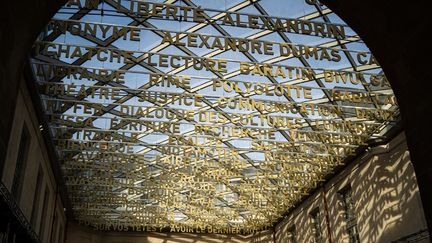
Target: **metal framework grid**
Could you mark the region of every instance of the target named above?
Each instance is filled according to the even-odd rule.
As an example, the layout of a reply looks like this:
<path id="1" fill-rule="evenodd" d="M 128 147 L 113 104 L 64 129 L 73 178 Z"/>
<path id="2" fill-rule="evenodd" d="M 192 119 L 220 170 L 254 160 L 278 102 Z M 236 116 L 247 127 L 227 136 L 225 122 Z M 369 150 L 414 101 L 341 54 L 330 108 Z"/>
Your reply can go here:
<path id="1" fill-rule="evenodd" d="M 181 52 L 186 57 L 220 58 L 227 50 L 211 50 L 203 55 L 195 53 L 193 48 L 167 43 L 162 43 L 132 57 L 131 63 L 105 67 L 105 62 L 100 69 L 124 70 L 131 75 L 136 75 L 134 81 L 123 84 L 109 80 L 95 80 L 91 85 L 85 84 L 86 92 L 76 92 L 76 96 L 52 95 L 46 87 L 53 84 L 79 82 L 69 75 L 59 76 L 51 75 L 48 67 L 95 67 L 87 58 L 68 60 L 46 56 L 36 52 L 32 59 L 32 63 L 47 116 L 50 120 L 50 131 L 58 153 L 75 216 L 79 220 L 100 229 L 109 230 L 127 227 L 149 226 L 161 228 L 176 227 L 261 230 L 272 225 L 314 188 L 360 146 L 383 136 L 395 121 L 383 119 L 359 119 L 355 113 L 356 109 L 384 110 L 394 113 L 396 118 L 399 110 L 396 104 L 378 104 L 375 99 L 368 103 L 358 103 L 334 100 L 333 90 L 364 93 L 370 97 L 374 94 L 393 95 L 390 87 L 377 88 L 370 85 L 360 87 L 344 87 L 342 83 L 333 89 L 325 80 L 323 69 L 382 74 L 380 67 L 373 64 L 358 65 L 353 55 L 358 52 L 346 46 L 353 43 L 364 46 L 357 34 L 343 39 L 333 39 L 316 46 L 341 50 L 346 66 L 338 69 L 317 67 L 304 57 L 278 56 L 259 61 L 256 56 L 248 52 L 237 52 L 235 58 L 249 62 L 279 65 L 292 61 L 314 71 L 312 80 L 291 78 L 283 80 L 273 77 L 263 76 L 258 78 L 271 85 L 290 85 L 300 87 L 310 87 L 317 91 L 311 100 L 299 100 L 285 95 L 274 102 L 289 103 L 298 108 L 305 103 L 314 104 L 318 107 L 331 109 L 336 107 L 342 111 L 338 116 L 325 119 L 304 112 L 294 116 L 301 121 L 299 129 L 287 129 L 275 127 L 257 127 L 263 130 L 273 130 L 277 135 L 274 140 L 258 139 L 262 142 L 281 142 L 274 148 L 259 150 L 251 148 L 251 143 L 258 141 L 252 136 L 239 138 L 226 136 L 218 139 L 216 148 L 214 138 L 219 136 L 209 131 L 203 134 L 197 134 L 195 129 L 190 129 L 196 122 L 174 119 L 162 122 L 178 123 L 182 131 L 174 137 L 180 144 L 172 144 L 168 138 L 170 132 L 154 132 L 154 127 L 131 132 L 130 123 L 141 119 L 124 114 L 119 107 L 124 105 L 157 109 L 161 108 L 177 113 L 186 108 L 170 104 L 171 100 L 165 103 L 137 102 L 143 91 L 164 92 L 195 96 L 202 93 L 204 106 L 194 110 L 195 115 L 201 111 L 213 111 L 227 117 L 231 115 L 228 109 L 221 108 L 216 101 L 226 93 L 207 94 L 215 80 L 242 80 L 239 69 L 234 69 L 225 74 L 213 71 L 210 78 L 193 69 L 191 77 L 195 81 L 191 88 L 152 87 L 149 81 L 140 84 L 140 75 L 158 74 L 167 75 L 183 75 L 192 69 L 185 66 L 164 70 L 148 64 L 149 53 Z M 106 0 L 98 4 L 98 10 L 65 6 L 55 18 L 73 23 L 120 22 L 113 25 L 136 27 L 143 33 L 151 33 L 162 38 L 164 34 L 164 27 L 169 26 L 171 20 L 159 20 L 152 23 L 151 19 L 116 11 L 119 2 Z M 228 37 L 235 31 L 216 22 L 224 17 L 224 12 L 240 12 L 247 8 L 265 16 L 269 16 L 261 1 L 240 1 L 212 16 L 212 9 L 205 9 L 206 23 L 184 23 L 187 29 L 179 31 L 180 39 L 185 38 L 187 33 L 206 33 L 205 28 L 211 28 L 213 35 Z M 48 28 L 39 39 L 39 43 L 65 43 L 74 41 L 99 48 L 125 49 L 120 36 L 110 36 L 105 39 L 83 33 L 73 37 Z M 331 23 L 329 9 L 318 4 L 313 6 L 315 10 L 298 18 L 307 21 L 321 21 Z M 90 95 L 95 86 L 99 95 L 103 87 L 119 90 L 121 98 L 113 102 L 99 101 Z M 252 40 L 275 34 L 283 43 L 293 43 L 287 32 L 259 29 L 244 38 Z M 361 137 L 366 143 L 354 143 L 311 140 L 314 134 L 354 137 Z M 187 164 L 187 157 L 198 145 L 210 151 L 211 158 L 198 158 Z M 58 146 L 72 141 L 79 143 L 92 141 L 92 146 L 73 149 Z M 89 116 L 73 108 L 77 104 L 99 108 Z M 344 124 L 333 131 L 324 131 L 322 121 Z M 233 93 L 226 97 L 249 98 L 262 97 L 255 93 Z M 192 0 L 174 1 L 170 0 L 163 3 L 197 7 Z M 224 127 L 249 128 L 238 121 L 226 121 Z M 264 152 L 280 151 L 280 158 L 262 159 Z M 167 148 L 180 148 L 176 156 L 163 156 Z M 272 111 L 256 110 L 247 114 L 272 115 Z M 362 131 L 346 127 L 347 122 L 353 126 L 368 127 Z M 298 134 L 304 134 L 310 141 L 298 141 Z M 62 116 L 83 118 L 79 120 L 66 121 Z M 118 154 L 128 154 L 126 159 L 116 161 Z M 112 137 L 114 133 L 117 141 L 106 141 L 108 135 Z M 236 151 L 237 156 L 226 156 L 227 151 Z M 85 130 L 95 136 L 90 139 L 83 134 Z M 189 143 L 189 138 L 195 138 L 196 144 Z M 110 145 L 115 146 L 113 150 L 103 148 Z M 108 125 L 115 118 L 119 123 Z M 281 116 L 275 112 L 273 117 Z M 127 152 L 125 146 L 131 146 Z"/>

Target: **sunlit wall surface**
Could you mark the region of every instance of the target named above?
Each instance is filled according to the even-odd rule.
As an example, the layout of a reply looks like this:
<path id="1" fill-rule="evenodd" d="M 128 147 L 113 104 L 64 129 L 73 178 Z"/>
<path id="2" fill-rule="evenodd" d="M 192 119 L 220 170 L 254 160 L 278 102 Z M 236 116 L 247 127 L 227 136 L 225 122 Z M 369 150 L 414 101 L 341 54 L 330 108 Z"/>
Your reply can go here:
<path id="1" fill-rule="evenodd" d="M 349 156 L 355 155 L 359 148 L 386 137 L 386 133 L 398 120 L 399 112 L 393 92 L 379 65 L 359 36 L 329 9 L 314 1 L 297 0 L 227 1 L 179 1 L 77 0 L 68 2 L 54 17 L 35 43 L 31 62 L 40 95 L 76 219 L 99 230 L 178 231 L 245 234 L 270 227 L 315 187 Z"/>

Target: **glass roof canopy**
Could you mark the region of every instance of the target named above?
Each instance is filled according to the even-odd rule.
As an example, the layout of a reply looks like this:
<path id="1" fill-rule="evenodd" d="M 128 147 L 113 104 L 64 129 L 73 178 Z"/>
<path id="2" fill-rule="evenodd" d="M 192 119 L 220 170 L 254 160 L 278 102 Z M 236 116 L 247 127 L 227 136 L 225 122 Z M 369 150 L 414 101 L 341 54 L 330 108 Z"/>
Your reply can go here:
<path id="1" fill-rule="evenodd" d="M 349 156 L 355 155 L 357 149 L 385 136 L 386 131 L 398 120 L 399 111 L 391 88 L 380 67 L 358 35 L 324 5 L 307 3 L 303 0 L 221 1 L 143 1 L 90 0 L 69 2 L 56 14 L 35 44 L 31 63 L 58 157 L 61 164 L 75 219 L 101 230 L 137 230 L 144 227 L 160 230 L 186 228 L 194 232 L 251 233 L 273 225 Z"/>

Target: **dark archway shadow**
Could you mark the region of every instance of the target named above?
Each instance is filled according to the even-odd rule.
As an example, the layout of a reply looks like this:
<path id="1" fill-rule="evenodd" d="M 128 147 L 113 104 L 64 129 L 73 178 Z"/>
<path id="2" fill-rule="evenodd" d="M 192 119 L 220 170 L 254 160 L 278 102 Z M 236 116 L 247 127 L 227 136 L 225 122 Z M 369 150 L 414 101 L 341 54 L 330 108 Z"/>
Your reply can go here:
<path id="1" fill-rule="evenodd" d="M 429 129 L 428 115 L 432 110 L 432 96 L 427 88 L 432 79 L 429 62 L 423 59 L 432 56 L 429 46 L 429 39 L 426 35 L 432 27 L 430 11 L 426 1 L 406 2 L 402 4 L 395 1 L 375 0 L 320 0 L 328 6 L 359 34 L 372 51 L 384 70 L 391 83 L 400 106 L 403 121 L 403 125 L 415 170 L 429 230 L 432 230 L 432 183 L 432 146 L 428 139 L 432 137 L 432 129 Z M 22 0 L 20 1 L 1 1 L 0 6 L 2 12 L 0 19 L 0 100 L 2 115 L 0 122 L 0 173 L 4 163 L 6 148 L 13 117 L 18 88 L 18 84 L 24 73 L 24 68 L 33 43 L 40 31 L 49 20 L 66 1 L 62 0 Z M 60 173 L 55 173 L 58 178 Z"/>

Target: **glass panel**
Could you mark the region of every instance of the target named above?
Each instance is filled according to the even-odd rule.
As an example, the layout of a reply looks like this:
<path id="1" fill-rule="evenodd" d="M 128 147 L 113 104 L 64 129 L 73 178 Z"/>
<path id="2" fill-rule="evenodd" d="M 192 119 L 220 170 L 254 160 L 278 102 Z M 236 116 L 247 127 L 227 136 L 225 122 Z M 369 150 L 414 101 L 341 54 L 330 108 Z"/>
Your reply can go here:
<path id="1" fill-rule="evenodd" d="M 385 138 L 385 134 L 399 119 L 399 110 L 389 83 L 367 47 L 355 33 L 326 7 L 301 0 L 221 1 L 125 1 L 102 1 L 95 9 L 82 9 L 78 6 L 63 7 L 39 38 L 31 61 L 58 156 L 64 162 L 63 170 L 76 219 L 106 230 L 116 230 L 112 226 L 150 226 L 160 229 L 186 229 L 248 234 L 270 227 L 317 186 L 318 182 L 344 163 L 345 159 L 359 148 Z M 318 224 L 313 224 L 317 232 L 321 232 Z M 315 215 L 314 221 L 319 223 L 319 215 Z"/>

